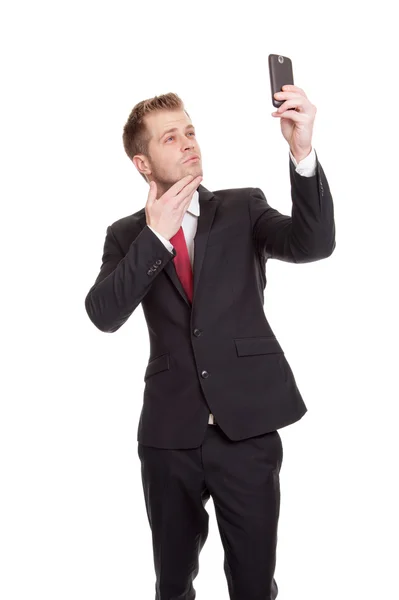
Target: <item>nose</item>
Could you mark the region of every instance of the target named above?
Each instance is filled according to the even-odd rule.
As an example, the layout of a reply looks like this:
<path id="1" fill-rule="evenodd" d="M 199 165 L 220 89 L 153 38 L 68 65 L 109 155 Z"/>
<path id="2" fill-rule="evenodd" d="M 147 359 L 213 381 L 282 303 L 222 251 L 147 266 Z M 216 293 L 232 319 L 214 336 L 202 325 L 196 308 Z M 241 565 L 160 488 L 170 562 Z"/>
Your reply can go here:
<path id="1" fill-rule="evenodd" d="M 183 144 L 183 152 L 184 152 L 188 149 L 193 149 L 195 146 L 193 142 L 189 140 L 186 140 L 186 143 Z"/>

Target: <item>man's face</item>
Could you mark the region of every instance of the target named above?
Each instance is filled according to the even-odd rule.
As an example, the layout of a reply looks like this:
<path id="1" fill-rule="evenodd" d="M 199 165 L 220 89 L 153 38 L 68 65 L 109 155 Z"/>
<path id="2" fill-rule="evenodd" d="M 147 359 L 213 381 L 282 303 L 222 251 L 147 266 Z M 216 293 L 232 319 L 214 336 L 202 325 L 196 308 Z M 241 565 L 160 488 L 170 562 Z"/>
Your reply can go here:
<path id="1" fill-rule="evenodd" d="M 180 179 L 191 174 L 195 176 L 203 175 L 201 155 L 200 149 L 196 138 L 194 126 L 184 110 L 161 110 L 145 116 L 145 121 L 151 137 L 149 144 L 149 157 L 140 154 L 133 158 L 137 169 L 138 163 L 150 181 L 154 179 L 157 184 L 157 194 L 158 198 Z M 199 156 L 198 160 L 185 161 L 194 154 Z"/>

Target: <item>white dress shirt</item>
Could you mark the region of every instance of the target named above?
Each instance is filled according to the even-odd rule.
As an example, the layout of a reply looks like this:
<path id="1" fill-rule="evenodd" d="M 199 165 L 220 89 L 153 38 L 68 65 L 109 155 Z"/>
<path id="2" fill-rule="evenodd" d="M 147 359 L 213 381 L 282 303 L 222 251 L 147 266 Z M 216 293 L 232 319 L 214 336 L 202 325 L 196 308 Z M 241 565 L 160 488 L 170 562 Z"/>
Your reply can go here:
<path id="1" fill-rule="evenodd" d="M 197 227 L 197 222 L 199 215 L 199 193 L 197 189 L 193 195 L 190 205 L 183 217 L 182 226 L 191 264 L 193 267 L 194 253 L 194 238 Z M 310 154 L 303 159 L 298 164 L 290 150 L 289 152 L 290 157 L 296 167 L 295 169 L 297 173 L 303 176 L 308 177 L 314 176 L 316 171 L 316 158 L 313 146 Z M 173 245 L 165 238 L 157 232 L 150 226 L 148 226 L 163 243 L 168 250 L 172 253 Z M 209 423 L 213 423 L 213 416 L 210 412 L 209 419 Z"/>

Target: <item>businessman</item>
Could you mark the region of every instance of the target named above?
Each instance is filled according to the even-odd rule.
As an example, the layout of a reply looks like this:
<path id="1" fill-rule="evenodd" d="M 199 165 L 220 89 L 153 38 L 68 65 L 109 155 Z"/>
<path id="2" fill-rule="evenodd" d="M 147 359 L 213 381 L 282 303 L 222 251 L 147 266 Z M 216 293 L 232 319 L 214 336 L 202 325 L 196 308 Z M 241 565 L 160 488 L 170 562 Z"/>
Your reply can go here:
<path id="1" fill-rule="evenodd" d="M 207 502 L 212 495 L 219 532 L 224 550 L 224 571 L 231 600 L 274 600 L 279 592 L 274 576 L 280 503 L 279 477 L 283 456 L 282 442 L 278 430 L 301 419 L 307 411 L 290 366 L 264 312 L 265 269 L 268 258 L 299 264 L 326 259 L 335 249 L 335 228 L 333 202 L 327 179 L 311 142 L 316 109 L 301 88 L 288 84 L 275 97 L 284 103 L 272 115 L 280 120 L 282 134 L 289 145 L 289 170 L 293 213 L 288 217 L 270 206 L 261 188 L 226 189 L 213 192 L 202 186 L 202 158 L 195 128 L 180 98 L 172 93 L 142 101 L 133 108 L 123 130 L 123 146 L 132 163 L 151 188 L 144 208 L 107 226 L 101 269 L 85 300 L 86 312 L 95 326 L 104 332 L 117 332 L 141 302 L 148 328 L 150 351 L 144 377 L 145 386 L 137 438 L 146 510 L 152 534 L 156 600 L 193 600 L 196 596 L 193 582 L 199 571 L 199 555 L 208 535 Z M 215 133 L 215 144 L 225 153 L 223 126 Z"/>

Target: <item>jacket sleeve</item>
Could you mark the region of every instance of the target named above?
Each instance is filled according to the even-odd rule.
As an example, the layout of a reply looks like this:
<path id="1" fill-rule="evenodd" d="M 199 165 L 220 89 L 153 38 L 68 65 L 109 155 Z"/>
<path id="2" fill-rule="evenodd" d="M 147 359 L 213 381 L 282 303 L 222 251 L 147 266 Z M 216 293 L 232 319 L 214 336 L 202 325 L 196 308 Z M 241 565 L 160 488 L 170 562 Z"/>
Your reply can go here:
<path id="1" fill-rule="evenodd" d="M 249 210 L 254 244 L 258 252 L 268 258 L 273 258 L 295 263 L 303 263 L 315 261 L 325 258 L 331 255 L 335 248 L 335 227 L 333 202 L 328 182 L 316 155 L 316 172 L 314 176 L 308 177 L 303 176 L 296 172 L 295 166 L 289 158 L 290 171 L 292 206 L 292 216 L 283 215 L 269 205 L 263 192 L 258 188 L 251 188 L 249 196 Z"/>
<path id="2" fill-rule="evenodd" d="M 170 252 L 150 228 L 146 225 L 132 242 L 125 256 L 115 236 L 112 226 L 107 227 L 100 272 L 85 299 L 85 308 L 90 319 L 99 330 L 111 333 L 117 331 L 127 320 L 139 304 L 148 291 L 155 278 L 169 260 L 173 259 L 176 251 Z"/>

